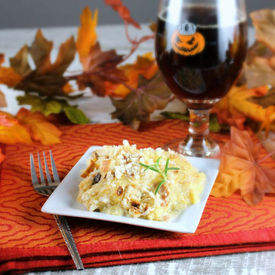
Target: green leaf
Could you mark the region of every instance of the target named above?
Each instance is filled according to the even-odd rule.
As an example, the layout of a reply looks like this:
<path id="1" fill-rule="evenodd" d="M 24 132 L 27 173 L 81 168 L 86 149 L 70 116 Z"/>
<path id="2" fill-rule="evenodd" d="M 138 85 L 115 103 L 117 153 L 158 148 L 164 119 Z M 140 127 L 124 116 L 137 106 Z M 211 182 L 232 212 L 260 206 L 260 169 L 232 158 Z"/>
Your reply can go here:
<path id="1" fill-rule="evenodd" d="M 77 124 L 85 124 L 90 122 L 90 121 L 81 110 L 74 106 L 70 106 L 68 102 L 66 100 L 57 98 L 53 98 L 45 97 L 43 98 L 36 95 L 27 94 L 23 96 L 18 96 L 17 98 L 19 105 L 30 105 L 31 107 L 31 111 L 38 111 L 42 113 L 47 116 L 51 114 L 58 114 L 64 111 L 67 117 L 72 123 Z"/>
<path id="2" fill-rule="evenodd" d="M 224 124 L 220 124 L 218 121 L 217 115 L 215 114 L 210 114 L 209 129 L 210 131 L 215 133 L 220 132 L 228 132 L 230 128 L 228 125 Z M 178 119 L 182 120 L 186 122 L 189 122 L 189 112 L 187 111 L 186 113 L 168 112 L 162 112 L 161 115 L 169 119 Z M 198 124 L 197 126 L 199 126 Z"/>
<path id="3" fill-rule="evenodd" d="M 70 106 L 65 106 L 64 109 L 64 111 L 67 117 L 72 123 L 77 124 L 86 124 L 90 122 L 90 121 L 82 111 L 76 107 Z"/>
<path id="4" fill-rule="evenodd" d="M 216 133 L 220 132 L 222 127 L 221 126 L 218 121 L 218 119 L 216 115 L 214 114 L 210 116 L 209 130 L 212 132 Z"/>
<path id="5" fill-rule="evenodd" d="M 17 99 L 19 105 L 30 105 L 31 107 L 31 111 L 41 111 L 39 112 L 44 113 L 45 105 L 45 103 L 39 96 L 26 94 L 27 95 L 21 96 L 19 96 L 15 99 Z"/>
<path id="6" fill-rule="evenodd" d="M 186 113 L 170 112 L 161 112 L 161 115 L 165 117 L 165 118 L 172 119 L 180 119 L 187 122 L 189 121 L 189 112 L 187 111 Z"/>
<path id="7" fill-rule="evenodd" d="M 61 103 L 57 101 L 53 100 L 48 102 L 45 104 L 44 114 L 47 116 L 51 114 L 58 114 L 62 112 L 63 108 Z"/>

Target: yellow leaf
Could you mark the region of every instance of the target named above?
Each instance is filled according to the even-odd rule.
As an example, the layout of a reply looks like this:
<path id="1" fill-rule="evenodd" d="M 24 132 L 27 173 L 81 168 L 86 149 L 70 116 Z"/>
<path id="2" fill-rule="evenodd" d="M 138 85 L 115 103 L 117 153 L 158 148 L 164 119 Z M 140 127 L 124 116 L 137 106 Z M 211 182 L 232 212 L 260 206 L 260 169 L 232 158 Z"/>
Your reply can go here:
<path id="1" fill-rule="evenodd" d="M 87 57 L 89 56 L 91 48 L 96 44 L 97 39 L 96 28 L 97 24 L 98 12 L 96 9 L 93 16 L 92 17 L 92 13 L 88 6 L 83 11 L 80 18 L 81 24 L 81 25 L 78 30 L 78 35 L 76 43 L 76 47 L 78 52 L 80 61 L 85 69 Z"/>
<path id="2" fill-rule="evenodd" d="M 44 145 L 50 145 L 58 143 L 60 143 L 60 137 L 62 133 L 61 132 L 58 128 L 48 121 L 45 116 L 38 112 L 32 112 L 26 109 L 22 108 L 18 112 L 17 116 L 18 120 L 30 130 L 31 136 L 35 141 L 39 141 Z"/>
<path id="3" fill-rule="evenodd" d="M 32 142 L 30 134 L 28 130 L 18 122 L 18 120 L 13 117 L 13 116 L 9 114 L 4 112 L 0 112 L 0 143 L 9 144 L 23 143 L 27 144 L 31 144 Z"/>
<path id="4" fill-rule="evenodd" d="M 212 110 L 212 112 L 217 113 L 220 123 L 226 123 L 232 126 L 236 126 L 240 129 L 244 129 L 244 123 L 248 117 L 254 120 L 262 123 L 262 128 L 265 128 L 267 130 L 271 127 L 271 123 L 275 120 L 275 115 L 274 106 L 264 107 L 252 101 L 253 98 L 260 98 L 268 92 L 269 88 L 268 86 L 263 86 L 251 89 L 249 89 L 245 86 L 233 86 L 225 97 L 221 101 L 216 104 Z"/>
<path id="5" fill-rule="evenodd" d="M 274 106 L 269 106 L 272 108 L 265 108 L 249 100 L 251 98 L 255 96 L 255 92 L 259 89 L 264 87 L 260 87 L 253 89 L 248 89 L 245 87 L 234 87 L 236 88 L 232 88 L 229 97 L 229 104 L 238 111 L 245 115 L 246 116 L 251 118 L 256 121 L 263 122 L 267 120 L 271 121 L 275 120 L 275 117 Z M 268 86 L 265 86 L 267 90 L 268 92 Z"/>

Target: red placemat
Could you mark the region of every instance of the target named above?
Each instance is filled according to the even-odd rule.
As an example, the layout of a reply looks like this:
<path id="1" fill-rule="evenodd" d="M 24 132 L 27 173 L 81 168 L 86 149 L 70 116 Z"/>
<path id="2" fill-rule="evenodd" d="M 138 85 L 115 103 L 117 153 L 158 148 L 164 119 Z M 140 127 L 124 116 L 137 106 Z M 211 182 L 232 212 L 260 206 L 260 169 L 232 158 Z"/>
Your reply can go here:
<path id="1" fill-rule="evenodd" d="M 53 217 L 39 211 L 46 198 L 35 193 L 32 187 L 29 170 L 29 153 L 52 149 L 60 176 L 64 177 L 87 149 L 92 145 L 121 144 L 123 139 L 128 139 L 131 143 L 135 143 L 140 147 L 150 146 L 155 147 L 161 146 L 170 139 L 182 137 L 185 133 L 186 125 L 179 121 L 172 120 L 161 122 L 151 123 L 145 126 L 140 133 L 120 124 L 111 124 L 61 127 L 64 133 L 61 144 L 49 147 L 38 145 L 29 146 L 21 145 L 6 146 L 2 148 L 7 157 L 1 167 L 0 178 L 0 271 L 22 272 L 40 270 L 69 269 L 75 268 Z M 250 207 L 243 202 L 237 193 L 229 198 L 218 198 L 210 197 L 207 204 L 198 228 L 195 234 L 186 234 L 172 233 L 127 225 L 85 219 L 69 218 L 69 222 L 76 242 L 84 263 L 85 267 L 92 267 L 153 261 L 190 257 L 194 257 L 252 251 L 258 251 L 275 249 L 275 196 L 266 196 L 258 206 Z M 218 140 L 227 140 L 227 136 L 215 135 Z"/>

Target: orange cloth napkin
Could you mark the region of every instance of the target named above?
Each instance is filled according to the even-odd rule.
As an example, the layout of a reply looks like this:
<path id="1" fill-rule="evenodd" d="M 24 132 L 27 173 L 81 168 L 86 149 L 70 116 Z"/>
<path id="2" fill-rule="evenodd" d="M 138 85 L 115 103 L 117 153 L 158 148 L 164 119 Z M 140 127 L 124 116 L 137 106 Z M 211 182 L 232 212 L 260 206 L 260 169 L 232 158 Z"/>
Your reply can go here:
<path id="1" fill-rule="evenodd" d="M 2 146 L 7 159 L 1 164 L 0 179 L 0 271 L 22 272 L 42 270 L 73 269 L 74 265 L 53 217 L 40 211 L 46 198 L 35 193 L 32 187 L 29 169 L 29 153 L 51 149 L 61 178 L 65 176 L 86 150 L 92 145 L 121 144 L 123 139 L 128 139 L 131 143 L 135 143 L 140 147 L 150 146 L 157 147 L 174 138 L 179 138 L 186 134 L 186 124 L 176 120 L 169 120 L 162 122 L 149 123 L 139 132 L 133 130 L 120 124 L 114 124 L 63 126 L 62 143 L 49 147 L 38 145 L 28 146 L 24 145 Z M 241 252 L 268 250 L 275 249 L 275 196 L 266 196 L 258 206 L 250 207 L 241 200 L 239 193 L 227 198 L 218 198 L 210 197 L 208 201 L 198 228 L 195 234 L 180 234 L 120 224 L 85 219 L 69 218 L 69 223 L 74 237 L 83 260 L 85 267 L 92 267 L 153 261 Z M 217 139 L 221 141 L 228 139 L 226 136 L 216 135 Z"/>

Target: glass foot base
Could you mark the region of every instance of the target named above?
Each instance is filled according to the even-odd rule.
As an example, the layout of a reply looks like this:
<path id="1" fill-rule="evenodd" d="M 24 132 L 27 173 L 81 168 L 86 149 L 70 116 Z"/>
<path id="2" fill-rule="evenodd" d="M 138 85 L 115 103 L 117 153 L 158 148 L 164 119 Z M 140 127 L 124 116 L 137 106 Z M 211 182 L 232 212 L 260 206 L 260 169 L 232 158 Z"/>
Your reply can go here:
<path id="1" fill-rule="evenodd" d="M 183 140 L 184 139 L 176 139 L 164 145 L 164 149 L 170 149 L 187 156 L 198 157 L 202 157 L 213 158 L 218 156 L 220 152 L 219 145 L 209 137 L 201 139 L 201 138 L 197 140 L 191 136 L 187 136 L 187 138 Z"/>

